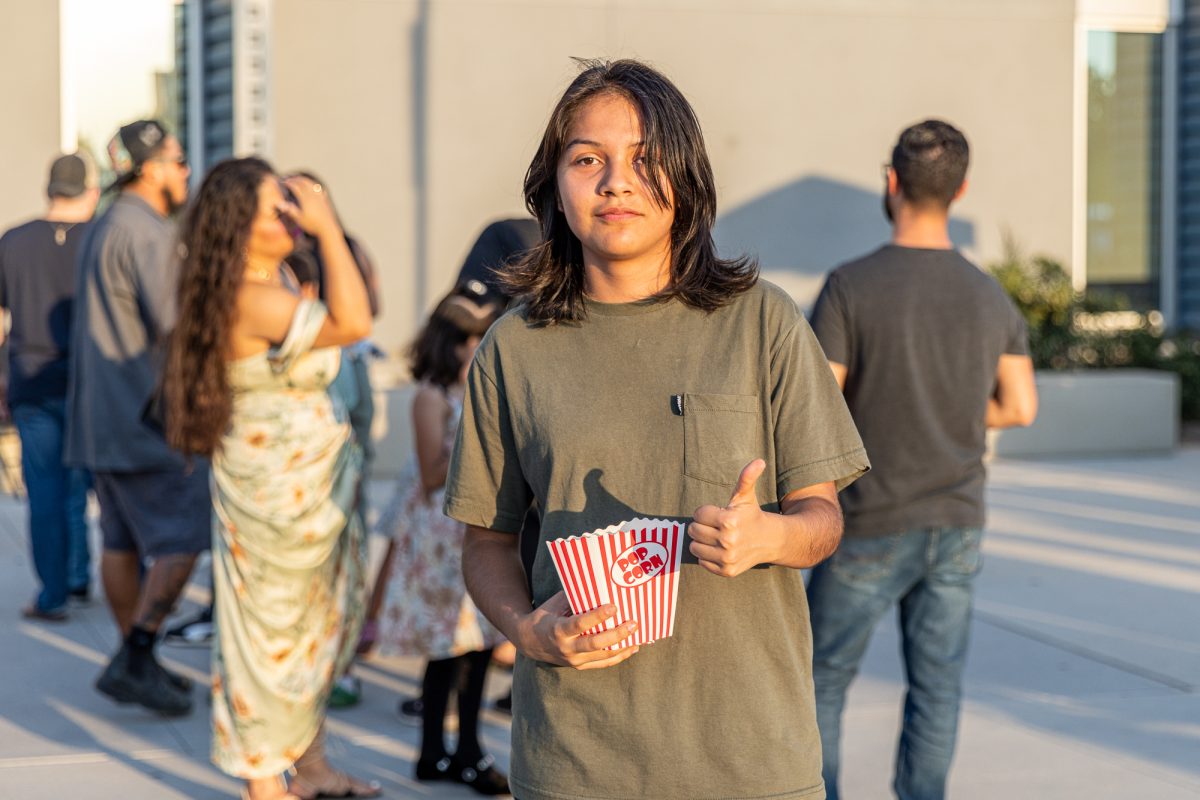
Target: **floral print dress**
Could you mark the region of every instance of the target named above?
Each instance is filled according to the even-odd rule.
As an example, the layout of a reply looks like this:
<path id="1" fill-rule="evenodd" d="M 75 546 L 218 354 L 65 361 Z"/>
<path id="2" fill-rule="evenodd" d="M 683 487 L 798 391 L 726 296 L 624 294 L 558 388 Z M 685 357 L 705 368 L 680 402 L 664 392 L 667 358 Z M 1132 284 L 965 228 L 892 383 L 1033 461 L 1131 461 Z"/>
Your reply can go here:
<path id="1" fill-rule="evenodd" d="M 212 761 L 226 773 L 247 779 L 283 774 L 302 755 L 317 734 L 334 679 L 342 674 L 352 658 L 363 616 L 364 557 L 363 532 L 358 516 L 352 513 L 360 487 L 361 453 L 352 436 L 345 406 L 328 389 L 339 369 L 339 348 L 310 349 L 327 315 L 323 304 L 301 300 L 284 343 L 268 352 L 229 363 L 228 379 L 235 399 L 231 425 L 211 463 L 214 516 L 212 553 L 217 636 L 213 648 Z"/>
<path id="2" fill-rule="evenodd" d="M 426 499 L 421 484 L 415 455 L 405 467 L 394 496 L 381 518 L 380 530 L 394 537 L 396 544 L 392 568 L 379 621 L 377 645 L 381 654 L 421 656 L 436 660 L 491 648 L 503 641 L 503 637 L 476 608 L 466 591 L 460 562 L 466 526 L 442 514 L 444 490 L 439 488 Z M 451 411 L 443 446 L 447 454 L 452 450 L 462 411 L 462 399 L 446 392 Z"/>

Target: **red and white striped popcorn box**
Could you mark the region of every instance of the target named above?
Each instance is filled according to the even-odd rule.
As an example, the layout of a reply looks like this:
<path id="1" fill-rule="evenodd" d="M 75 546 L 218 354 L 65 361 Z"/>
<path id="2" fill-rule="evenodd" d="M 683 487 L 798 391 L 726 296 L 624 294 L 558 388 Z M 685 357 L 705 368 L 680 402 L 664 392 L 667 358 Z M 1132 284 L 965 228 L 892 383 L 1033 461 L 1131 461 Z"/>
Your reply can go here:
<path id="1" fill-rule="evenodd" d="M 650 643 L 669 636 L 673 633 L 685 524 L 663 520 L 640 518 L 578 536 L 549 542 L 552 559 L 563 583 L 573 613 L 582 614 L 608 602 L 618 607 L 617 614 L 604 625 L 593 628 L 592 633 L 633 620 L 637 621 L 638 629 L 627 639 L 614 645 L 610 649 Z"/>

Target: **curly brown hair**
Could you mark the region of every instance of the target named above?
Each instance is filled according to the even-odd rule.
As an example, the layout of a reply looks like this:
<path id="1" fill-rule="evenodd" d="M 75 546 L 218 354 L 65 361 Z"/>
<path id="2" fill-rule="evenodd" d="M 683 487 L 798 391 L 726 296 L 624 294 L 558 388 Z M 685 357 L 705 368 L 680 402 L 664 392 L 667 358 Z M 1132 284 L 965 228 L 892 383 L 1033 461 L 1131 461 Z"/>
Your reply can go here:
<path id="1" fill-rule="evenodd" d="M 183 222 L 180 235 L 182 263 L 178 293 L 178 320 L 169 340 L 163 384 L 167 442 L 185 454 L 210 456 L 217 450 L 232 413 L 232 397 L 227 380 L 227 359 L 237 294 L 243 282 L 245 253 L 252 222 L 258 210 L 258 191 L 264 180 L 275 175 L 269 163 L 257 158 L 228 159 L 214 166 L 205 178 Z"/>

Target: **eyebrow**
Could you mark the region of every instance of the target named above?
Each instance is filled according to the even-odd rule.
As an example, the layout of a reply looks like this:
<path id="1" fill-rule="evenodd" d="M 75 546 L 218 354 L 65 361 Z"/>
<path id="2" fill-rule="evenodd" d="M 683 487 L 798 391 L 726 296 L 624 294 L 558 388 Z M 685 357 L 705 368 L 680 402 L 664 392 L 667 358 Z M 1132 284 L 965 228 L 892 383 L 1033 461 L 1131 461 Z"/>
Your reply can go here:
<path id="1" fill-rule="evenodd" d="M 563 150 L 565 151 L 577 145 L 586 145 L 596 147 L 604 147 L 601 143 L 596 141 L 578 138 L 570 140 L 564 147 Z M 630 147 L 635 148 L 639 148 L 645 145 L 645 141 L 638 141 L 631 144 Z"/>

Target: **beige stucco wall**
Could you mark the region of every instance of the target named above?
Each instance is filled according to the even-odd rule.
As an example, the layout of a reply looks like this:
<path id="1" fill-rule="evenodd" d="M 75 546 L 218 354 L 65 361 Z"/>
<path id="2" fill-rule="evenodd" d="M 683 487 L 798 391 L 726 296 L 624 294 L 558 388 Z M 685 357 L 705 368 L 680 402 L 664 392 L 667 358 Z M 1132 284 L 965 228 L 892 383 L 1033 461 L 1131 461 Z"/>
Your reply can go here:
<path id="1" fill-rule="evenodd" d="M 0 100 L 4 121 L 0 126 L 0 174 L 3 178 L 3 189 L 0 193 L 0 231 L 41 213 L 46 205 L 45 190 L 49 165 L 60 149 L 59 24 L 58 3 L 47 0 L 32 3 L 27 0 L 0 0 Z"/>
<path id="2" fill-rule="evenodd" d="M 279 169 L 311 168 L 331 186 L 335 203 L 347 229 L 359 237 L 374 258 L 382 276 L 384 313 L 375 338 L 391 351 L 416 328 L 425 305 L 417 300 L 418 229 L 423 226 L 416 199 L 419 160 L 414 152 L 414 39 L 419 7 L 417 0 L 289 0 L 274 3 L 269 41 L 271 158 Z"/>
<path id="3" fill-rule="evenodd" d="M 970 192 L 957 209 L 951 234 L 969 252 L 986 261 L 999 255 L 1006 229 L 1026 248 L 1068 260 L 1071 245 L 1073 0 L 642 0 L 526 2 L 515 0 L 292 0 L 274 5 L 271 40 L 273 157 L 283 166 L 306 164 L 326 174 L 347 223 L 375 254 L 384 271 L 386 315 L 376 332 L 389 348 L 409 337 L 434 296 L 448 288 L 473 237 L 492 218 L 523 213 L 519 186 L 551 106 L 575 72 L 571 56 L 636 56 L 660 66 L 692 100 L 704 127 L 720 190 L 719 244 L 725 249 L 758 252 L 767 273 L 808 304 L 826 268 L 875 246 L 888 233 L 879 209 L 879 171 L 900 128 L 926 116 L 943 116 L 964 128 L 975 150 Z"/>

